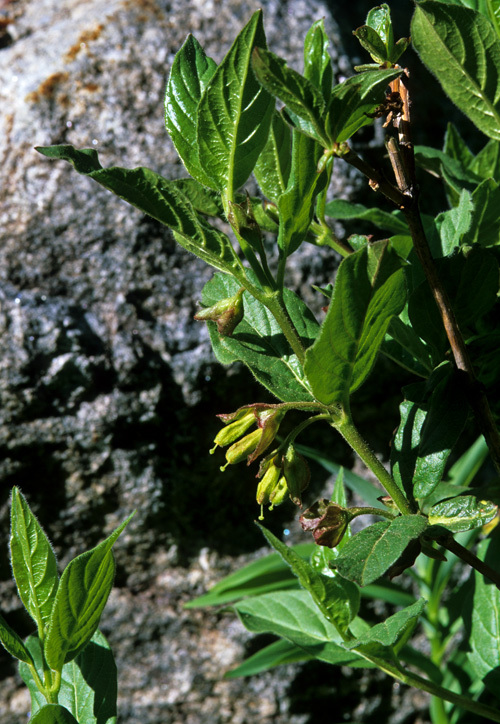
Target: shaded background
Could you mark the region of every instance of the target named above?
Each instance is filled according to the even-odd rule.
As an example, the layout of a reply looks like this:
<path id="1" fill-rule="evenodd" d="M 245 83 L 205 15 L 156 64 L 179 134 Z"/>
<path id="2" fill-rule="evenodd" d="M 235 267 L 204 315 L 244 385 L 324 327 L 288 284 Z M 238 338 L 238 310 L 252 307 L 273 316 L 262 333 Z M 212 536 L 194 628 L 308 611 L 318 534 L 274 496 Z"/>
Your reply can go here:
<path id="1" fill-rule="evenodd" d="M 64 162 L 51 162 L 34 152 L 33 146 L 66 143 L 98 149 L 102 165 L 147 166 L 171 179 L 185 175 L 164 129 L 162 99 L 169 68 L 188 31 L 194 33 L 209 55 L 219 61 L 253 10 L 263 7 L 269 47 L 300 71 L 302 39 L 313 21 L 324 16 L 338 80 L 352 74 L 352 65 L 368 60 L 351 34 L 373 3 L 364 2 L 275 0 L 257 3 L 240 0 L 0 0 L 0 179 L 0 605 L 9 623 L 26 636 L 32 627 L 17 598 L 8 561 L 9 495 L 12 485 L 20 486 L 47 531 L 63 567 L 70 558 L 97 543 L 135 508 L 137 514 L 116 545 L 117 580 L 101 625 L 114 650 L 119 670 L 119 720 L 131 724 L 272 723 L 311 724 L 324 719 L 325 707 L 335 711 L 336 721 L 414 723 L 425 710 L 426 698 L 418 693 L 405 694 L 379 673 L 332 669 L 317 663 L 287 667 L 246 680 L 222 681 L 222 674 L 263 642 L 252 640 L 232 614 L 214 611 L 183 611 L 182 605 L 236 567 L 262 553 L 262 540 L 252 523 L 257 514 L 253 474 L 239 468 L 220 473 L 221 456 L 207 454 L 219 426 L 214 415 L 250 402 L 270 399 L 238 365 L 228 371 L 215 364 L 204 325 L 192 321 L 203 286 L 213 271 L 175 245 L 169 231 L 75 172 Z M 356 418 L 378 453 L 387 457 L 390 435 L 397 423 L 397 391 L 407 380 L 381 361 L 376 369 L 377 389 L 365 387 L 357 394 Z M 443 106 L 435 81 L 418 65 L 412 52 L 406 55 L 412 74 L 417 142 L 440 143 L 447 121 L 457 116 L 453 108 Z M 310 284 L 331 281 L 338 262 L 330 252 L 310 246 L 294 255 L 289 281 L 319 313 L 321 303 Z M 25 722 L 30 703 L 8 655 L 0 652 L 0 724 Z M 377 203 L 363 181 L 339 162 L 333 194 Z M 333 460 L 352 466 L 349 450 L 327 431 L 316 429 L 300 441 L 327 448 Z M 265 521 L 280 536 L 286 526 L 297 536 L 296 511 L 286 504 Z M 399 0 L 393 10 L 397 35 L 407 35 L 412 3 Z M 313 500 L 328 482 L 324 471 L 313 467 L 313 483 L 306 503 Z M 357 141 L 363 153 L 381 152 L 372 128 Z M 445 203 L 431 188 L 436 209 Z"/>

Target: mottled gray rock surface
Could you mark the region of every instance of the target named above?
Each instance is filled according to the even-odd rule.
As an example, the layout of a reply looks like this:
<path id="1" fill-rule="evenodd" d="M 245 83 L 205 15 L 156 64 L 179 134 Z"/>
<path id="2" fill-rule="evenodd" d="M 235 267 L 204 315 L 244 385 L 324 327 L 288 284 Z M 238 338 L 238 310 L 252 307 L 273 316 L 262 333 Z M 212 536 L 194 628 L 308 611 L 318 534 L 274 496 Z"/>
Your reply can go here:
<path id="1" fill-rule="evenodd" d="M 269 46 L 283 53 L 300 69 L 301 40 L 313 20 L 325 16 L 340 74 L 349 71 L 336 26 L 326 5 L 298 0 L 267 0 L 263 2 L 200 0 L 5 0 L 0 4 L 1 35 L 0 190 L 0 590 L 1 610 L 26 635 L 31 625 L 22 613 L 11 582 L 7 555 L 9 490 L 19 484 L 48 530 L 62 563 L 97 542 L 134 508 L 137 515 L 117 544 L 118 574 L 102 624 L 115 652 L 120 673 L 119 720 L 128 724 L 302 723 L 315 721 L 314 704 L 307 701 L 308 684 L 325 670 L 288 668 L 248 680 L 222 681 L 223 672 L 241 660 L 249 637 L 229 613 L 183 611 L 182 604 L 205 589 L 262 545 L 251 523 L 255 514 L 251 481 L 238 471 L 219 476 L 219 460 L 205 454 L 217 427 L 213 414 L 264 396 L 238 368 L 228 374 L 215 365 L 204 326 L 191 321 L 203 286 L 213 272 L 175 245 L 168 231 L 76 173 L 67 164 L 51 162 L 34 152 L 33 146 L 63 143 L 98 149 L 102 165 L 148 166 L 172 179 L 184 175 L 163 127 L 162 95 L 169 67 L 187 32 L 192 31 L 217 61 L 256 6 L 264 9 Z M 356 673 L 346 676 L 340 705 L 337 684 L 328 691 L 340 718 L 358 711 L 360 686 L 373 701 L 374 712 L 384 708 L 392 685 Z M 0 724 L 25 722 L 30 705 L 8 656 L 0 653 Z M 310 282 L 334 268 L 334 263 L 310 247 L 293 268 L 294 282 L 308 295 Z M 354 182 L 343 175 L 337 183 L 348 196 Z M 276 516 L 279 527 L 290 511 Z"/>

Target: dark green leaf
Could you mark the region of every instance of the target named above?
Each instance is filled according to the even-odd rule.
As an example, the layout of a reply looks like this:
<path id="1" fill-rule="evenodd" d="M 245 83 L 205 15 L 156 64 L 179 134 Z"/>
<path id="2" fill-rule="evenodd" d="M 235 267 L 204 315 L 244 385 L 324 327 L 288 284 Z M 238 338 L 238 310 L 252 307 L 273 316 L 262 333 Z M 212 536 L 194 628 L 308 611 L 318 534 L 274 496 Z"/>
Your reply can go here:
<path id="1" fill-rule="evenodd" d="M 356 648 L 366 653 L 371 653 L 376 654 L 380 647 L 394 647 L 397 649 L 404 645 L 413 631 L 417 623 L 418 619 L 426 605 L 426 601 L 421 598 L 410 606 L 394 614 L 381 623 L 375 625 L 365 634 L 359 638 L 347 644 L 347 648 L 352 649 Z"/>
<path id="2" fill-rule="evenodd" d="M 416 6 L 411 26 L 412 41 L 423 62 L 435 75 L 450 98 L 472 121 L 479 129 L 492 138 L 500 140 L 500 87 L 497 70 L 500 66 L 500 41 L 490 21 L 480 13 L 470 9 L 428 0 Z"/>
<path id="3" fill-rule="evenodd" d="M 334 87 L 330 104 L 327 113 L 327 133 L 332 142 L 344 142 L 363 126 L 374 122 L 367 114 L 372 113 L 376 107 L 384 101 L 386 88 L 389 83 L 401 74 L 402 69 L 391 69 L 387 70 L 368 71 L 350 78 Z"/>
<path id="4" fill-rule="evenodd" d="M 333 82 L 333 71 L 330 56 L 328 50 L 329 40 L 324 28 L 324 22 L 322 18 L 313 24 L 306 35 L 304 46 L 304 77 L 313 83 L 321 93 L 326 103 L 330 100 Z"/>
<path id="5" fill-rule="evenodd" d="M 343 260 L 337 274 L 332 300 L 316 342 L 306 353 L 305 371 L 317 400 L 325 404 L 345 404 L 350 394 L 361 385 L 372 369 L 376 356 L 392 317 L 400 312 L 405 304 L 406 290 L 404 275 L 399 257 L 391 251 L 386 240 L 362 249 Z"/>
<path id="6" fill-rule="evenodd" d="M 313 655 L 307 653 L 300 647 L 285 640 L 279 640 L 262 649 L 251 656 L 238 666 L 225 674 L 224 679 L 231 679 L 254 675 L 270 669 L 276 666 L 306 661 L 314 659 Z"/>
<path id="7" fill-rule="evenodd" d="M 429 512 L 429 524 L 441 526 L 454 533 L 470 530 L 484 525 L 489 522 L 497 515 L 498 507 L 489 501 L 479 500 L 473 495 L 458 496 L 434 505 Z"/>
<path id="8" fill-rule="evenodd" d="M 291 166 L 291 135 L 289 127 L 278 113 L 274 113 L 271 124 L 267 142 L 254 167 L 254 173 L 260 188 L 265 196 L 276 203 L 287 187 Z"/>
<path id="9" fill-rule="evenodd" d="M 298 586 L 297 579 L 290 570 L 289 566 L 285 564 L 281 556 L 277 554 L 271 554 L 249 564 L 227 576 L 213 587 L 209 592 L 185 604 L 186 609 L 209 606 L 220 605 L 246 597 L 258 595 L 284 589 L 294 588 Z M 294 545 L 293 549 L 298 556 L 307 560 L 312 551 L 316 547 L 314 543 Z"/>
<path id="10" fill-rule="evenodd" d="M 198 156 L 198 148 L 196 131 L 199 102 L 203 93 L 213 76 L 217 67 L 216 63 L 208 57 L 194 36 L 189 34 L 184 44 L 175 56 L 167 84 L 165 98 L 165 124 L 180 157 L 191 176 L 206 185 L 210 185 L 210 180 L 202 169 Z"/>
<path id="11" fill-rule="evenodd" d="M 356 534 L 348 541 L 340 555 L 333 564 L 342 576 L 363 586 L 373 582 L 386 572 L 391 565 L 397 561 L 412 540 L 417 539 L 427 526 L 427 521 L 424 517 L 417 515 L 407 515 L 396 518 L 392 521 L 382 521 L 374 524 Z"/>
<path id="12" fill-rule="evenodd" d="M 443 153 L 448 157 L 458 162 L 463 169 L 469 169 L 471 164 L 474 160 L 474 156 L 461 136 L 458 130 L 454 124 L 448 122 L 443 151 Z"/>
<path id="13" fill-rule="evenodd" d="M 30 719 L 31 724 L 78 724 L 78 722 L 70 712 L 64 707 L 58 704 L 48 704 L 39 710 L 37 714 Z"/>
<path id="14" fill-rule="evenodd" d="M 244 300 L 244 317 L 232 337 L 219 337 L 215 324 L 209 323 L 209 330 L 214 351 L 221 364 L 230 364 L 238 360 L 246 364 L 261 384 L 282 401 L 312 401 L 313 397 L 300 364 L 290 348 L 278 324 L 270 312 L 252 296 L 246 293 L 242 296 Z M 315 338 L 318 330 L 318 325 L 311 312 L 297 296 L 286 288 L 284 294 L 285 303 L 291 318 L 305 345 L 309 346 Z M 221 299 L 232 296 L 238 291 L 239 283 L 227 275 L 216 274 L 212 280 L 204 287 L 202 301 L 205 306 L 211 306 Z"/>
<path id="15" fill-rule="evenodd" d="M 348 581 L 344 581 L 337 577 L 333 578 L 322 575 L 306 561 L 296 554 L 293 549 L 282 542 L 268 530 L 258 524 L 262 532 L 270 544 L 281 556 L 297 577 L 302 587 L 309 592 L 322 614 L 329 621 L 340 631 L 345 632 L 351 622 L 358 613 L 360 599 L 359 590 Z"/>
<path id="16" fill-rule="evenodd" d="M 363 25 L 352 32 L 356 37 L 364 49 L 368 51 L 376 63 L 380 65 L 387 60 L 387 49 L 385 44 L 378 32 L 368 25 Z"/>
<path id="17" fill-rule="evenodd" d="M 115 568 L 112 546 L 131 519 L 131 515 L 104 541 L 91 550 L 78 556 L 69 563 L 62 575 L 52 611 L 47 635 L 44 646 L 45 657 L 48 665 L 55 671 L 61 670 L 63 665 L 75 658 L 88 643 L 97 629 L 100 617 L 112 588 Z"/>
<path id="18" fill-rule="evenodd" d="M 139 168 L 131 170 L 115 167 L 104 169 L 100 166 L 96 151 L 92 149 L 77 150 L 70 146 L 53 146 L 36 149 L 49 158 L 63 159 L 71 162 L 78 172 L 88 176 L 132 205 L 173 230 L 176 239 L 181 246 L 216 268 L 230 273 L 244 280 L 246 273 L 227 236 L 213 227 L 197 214 L 187 196 L 182 193 L 175 182 L 169 181 L 147 168 Z"/>
<path id="19" fill-rule="evenodd" d="M 90 642 L 78 656 L 63 667 L 60 691 L 58 697 L 59 703 L 69 710 L 78 721 L 87 724 L 116 724 L 117 672 L 112 652 L 106 639 L 100 631 L 96 631 Z M 32 699 L 32 715 L 39 711 L 45 704 L 45 698 L 38 690 L 28 665 L 20 664 L 20 674 L 30 691 Z M 37 637 L 32 636 L 26 640 L 38 671 L 42 672 L 43 663 L 40 642 Z"/>
<path id="20" fill-rule="evenodd" d="M 386 337 L 381 347 L 381 351 L 403 367 L 420 376 L 426 378 L 430 373 L 434 367 L 431 350 L 418 335 L 407 321 L 407 315 L 403 314 L 399 317 L 393 317 L 390 323 Z"/>
<path id="21" fill-rule="evenodd" d="M 471 171 L 484 179 L 491 178 L 498 180 L 500 177 L 500 141 L 491 139 L 472 160 L 469 167 Z"/>
<path id="22" fill-rule="evenodd" d="M 21 661 L 32 663 L 32 659 L 29 651 L 18 634 L 13 630 L 0 614 L 0 642 L 9 654 Z"/>
<path id="23" fill-rule="evenodd" d="M 328 140 L 324 132 L 324 123 L 325 103 L 322 93 L 314 84 L 306 78 L 287 66 L 285 61 L 264 48 L 258 48 L 254 51 L 252 62 L 254 71 L 259 81 L 266 90 L 285 104 L 288 110 L 302 119 L 308 124 L 315 139 L 327 145 Z"/>
<path id="24" fill-rule="evenodd" d="M 388 212 L 378 208 L 368 208 L 362 205 L 339 199 L 328 202 L 325 207 L 325 214 L 330 217 L 341 220 L 356 219 L 366 221 L 381 229 L 386 230 L 395 234 L 408 234 L 408 227 L 400 211 Z"/>
<path id="25" fill-rule="evenodd" d="M 469 412 L 461 382 L 457 380 L 451 365 L 447 364 L 435 370 L 427 383 L 418 383 L 403 390 L 408 398 L 400 405 L 401 422 L 395 436 L 391 450 L 392 476 L 409 497 L 425 498 L 433 491 L 442 479 L 447 459 L 465 424 Z"/>
<path id="26" fill-rule="evenodd" d="M 231 48 L 215 72 L 199 103 L 197 122 L 197 137 L 199 160 L 205 174 L 212 181 L 210 185 L 232 199 L 234 192 L 245 183 L 252 171 L 259 155 L 266 143 L 275 101 L 256 80 L 250 66 L 252 51 L 255 46 L 267 47 L 262 21 L 262 11 L 258 10 L 236 38 Z"/>
<path id="27" fill-rule="evenodd" d="M 480 573 L 476 571 L 472 575 L 474 582 L 471 621 L 465 616 L 465 621 L 468 632 L 468 642 L 471 648 L 468 658 L 476 674 L 493 694 L 498 697 L 500 690 L 500 590 Z M 483 540 L 478 549 L 478 557 L 497 570 L 500 557 L 500 537 L 497 532 L 487 539 Z"/>
<path id="28" fill-rule="evenodd" d="M 463 149 L 460 154 L 457 149 L 451 149 L 450 153 L 441 151 L 432 147 L 422 146 L 415 146 L 415 158 L 417 165 L 434 175 L 442 178 L 455 194 L 454 199 L 458 199 L 461 189 L 465 188 L 471 193 L 482 179 L 468 167 L 464 164 Z"/>
<path id="29" fill-rule="evenodd" d="M 327 175 L 325 171 L 318 173 L 317 165 L 322 152 L 318 143 L 311 138 L 294 129 L 293 134 L 292 161 L 291 172 L 286 191 L 279 197 L 278 204 L 280 223 L 278 239 L 278 245 L 285 255 L 289 256 L 298 248 L 305 238 L 314 214 L 314 201 L 318 194 L 324 189 L 327 182 Z"/>
<path id="30" fill-rule="evenodd" d="M 48 538 L 17 487 L 13 487 L 12 492 L 10 549 L 12 569 L 20 597 L 25 607 L 42 632 L 49 620 L 58 584 L 57 562 Z"/>
<path id="31" fill-rule="evenodd" d="M 342 645 L 342 640 L 336 629 L 321 613 L 307 591 L 288 591 L 262 595 L 239 602 L 234 607 L 240 619 L 248 630 L 258 633 L 272 633 L 282 637 L 300 647 L 315 658 L 329 663 L 350 665 L 354 661 L 362 662 L 358 655 L 345 650 Z"/>

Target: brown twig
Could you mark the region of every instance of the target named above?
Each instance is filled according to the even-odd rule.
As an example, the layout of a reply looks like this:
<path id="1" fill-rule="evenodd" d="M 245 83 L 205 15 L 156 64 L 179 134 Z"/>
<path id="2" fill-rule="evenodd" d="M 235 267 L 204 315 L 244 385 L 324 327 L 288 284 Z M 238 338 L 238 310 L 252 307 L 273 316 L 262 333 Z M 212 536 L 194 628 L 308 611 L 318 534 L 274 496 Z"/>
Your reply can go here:
<path id="1" fill-rule="evenodd" d="M 400 93 L 402 101 L 400 113 L 391 114 L 391 121 L 397 132 L 398 140 L 391 138 L 387 144 L 390 159 L 397 183 L 397 189 L 379 172 L 360 159 L 352 152 L 346 153 L 342 158 L 357 168 L 369 178 L 371 187 L 381 191 L 385 196 L 395 203 L 404 214 L 409 227 L 416 254 L 421 264 L 440 313 L 456 366 L 463 374 L 468 400 L 487 443 L 495 467 L 500 474 L 500 436 L 485 393 L 477 379 L 461 332 L 447 293 L 438 274 L 423 227 L 418 204 L 418 186 L 416 180 L 413 147 L 410 134 L 410 104 L 408 88 L 408 74 L 406 71 L 391 83 L 391 93 Z"/>

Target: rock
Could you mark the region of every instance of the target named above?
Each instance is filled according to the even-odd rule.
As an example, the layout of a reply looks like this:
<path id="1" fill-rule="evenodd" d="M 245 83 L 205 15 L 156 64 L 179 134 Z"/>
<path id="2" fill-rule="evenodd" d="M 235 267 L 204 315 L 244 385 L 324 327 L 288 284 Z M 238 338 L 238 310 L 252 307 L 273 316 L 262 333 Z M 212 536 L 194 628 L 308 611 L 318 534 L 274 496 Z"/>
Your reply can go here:
<path id="1" fill-rule="evenodd" d="M 181 605 L 245 559 L 232 557 L 262 546 L 251 522 L 255 516 L 254 491 L 240 471 L 219 472 L 221 458 L 206 455 L 218 426 L 213 416 L 264 396 L 238 367 L 228 375 L 214 362 L 205 326 L 192 321 L 203 286 L 213 271 L 175 245 L 169 231 L 73 171 L 67 163 L 47 161 L 33 146 L 65 143 L 98 149 L 102 165 L 147 166 L 172 179 L 185 175 L 164 129 L 162 96 L 171 61 L 189 31 L 194 33 L 214 59 L 219 61 L 256 6 L 241 1 L 87 0 L 5 2 L 0 9 L 3 31 L 0 54 L 2 72 L 0 258 L 0 424 L 1 528 L 0 587 L 3 612 L 24 636 L 32 630 L 16 598 L 7 559 L 8 497 L 12 485 L 20 486 L 54 543 L 62 564 L 99 541 L 135 508 L 136 515 L 116 546 L 118 565 L 116 587 L 101 623 L 114 649 L 120 672 L 120 718 L 130 724 L 162 721 L 200 723 L 262 721 L 301 723 L 305 718 L 288 713 L 285 674 L 267 674 L 252 681 L 222 682 L 222 672 L 241 659 L 248 635 L 233 618 L 212 612 L 183 613 Z M 301 42 L 312 21 L 324 15 L 331 36 L 334 60 L 342 66 L 338 33 L 326 5 L 316 5 L 314 12 L 304 0 L 267 0 L 263 5 L 269 44 L 300 68 Z M 25 722 L 28 703 L 9 657 L 1 654 L 0 724 Z M 294 279 L 305 288 L 308 268 L 318 269 L 318 252 L 311 248 L 293 270 Z M 200 569 L 199 551 L 210 546 L 209 570 Z"/>

